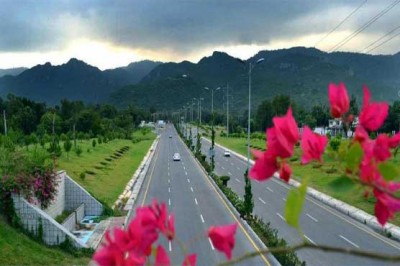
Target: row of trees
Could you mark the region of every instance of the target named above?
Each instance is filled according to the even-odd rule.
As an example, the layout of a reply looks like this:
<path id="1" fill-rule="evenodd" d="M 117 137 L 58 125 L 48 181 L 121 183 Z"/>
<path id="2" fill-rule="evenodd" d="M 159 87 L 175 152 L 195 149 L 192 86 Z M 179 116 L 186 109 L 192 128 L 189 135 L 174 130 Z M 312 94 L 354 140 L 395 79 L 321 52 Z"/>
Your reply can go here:
<path id="1" fill-rule="evenodd" d="M 6 120 L 0 123 L 0 134 L 4 134 L 6 126 L 8 136 L 14 143 L 23 144 L 27 142 L 47 142 L 50 136 L 55 135 L 60 136 L 64 134 L 70 135 L 74 132 L 79 135 L 79 138 L 99 136 L 116 135 L 119 137 L 130 137 L 132 130 L 143 120 L 149 120 L 151 116 L 149 111 L 141 109 L 131 106 L 124 110 L 118 110 L 113 106 L 107 104 L 87 105 L 80 101 L 76 101 L 62 100 L 59 105 L 53 106 L 48 106 L 44 103 L 38 103 L 25 98 L 15 96 L 10 94 L 4 99 L 0 98 L 0 109 L 2 117 L 4 111 Z"/>
<path id="2" fill-rule="evenodd" d="M 289 106 L 291 106 L 293 111 L 293 115 L 298 122 L 298 126 L 307 125 L 312 128 L 319 127 L 327 127 L 331 118 L 329 106 L 321 104 L 312 107 L 308 109 L 300 105 L 293 99 L 286 95 L 278 95 L 273 98 L 265 100 L 259 104 L 257 108 L 252 111 L 251 130 L 264 132 L 265 130 L 273 125 L 272 120 L 273 116 L 280 116 L 285 114 Z M 400 101 L 395 101 L 389 108 L 389 114 L 384 124 L 380 130 L 384 132 L 391 133 L 393 130 L 397 132 L 400 128 Z M 240 114 L 233 110 L 229 118 L 229 133 L 245 133 L 247 126 L 247 110 Z M 350 108 L 349 112 L 357 116 L 361 107 L 354 96 L 351 96 L 350 103 Z M 226 113 L 222 112 L 215 112 L 215 124 L 219 125 L 226 126 Z M 202 120 L 205 124 L 210 120 L 207 112 L 203 112 Z"/>

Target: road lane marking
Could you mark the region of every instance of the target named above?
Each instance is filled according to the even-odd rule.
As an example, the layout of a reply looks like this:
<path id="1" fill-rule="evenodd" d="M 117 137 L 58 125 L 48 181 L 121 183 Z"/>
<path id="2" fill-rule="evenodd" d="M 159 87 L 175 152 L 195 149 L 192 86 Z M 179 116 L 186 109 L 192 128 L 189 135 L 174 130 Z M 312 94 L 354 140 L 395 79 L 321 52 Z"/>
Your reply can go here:
<path id="1" fill-rule="evenodd" d="M 315 222 L 318 222 L 318 220 L 312 216 L 310 214 L 306 213 L 307 216 Z"/>
<path id="2" fill-rule="evenodd" d="M 240 183 L 240 180 L 237 178 L 234 179 L 239 183 Z"/>
<path id="3" fill-rule="evenodd" d="M 281 214 L 277 213 L 276 213 L 283 221 L 287 221 L 286 220 Z"/>
<path id="4" fill-rule="evenodd" d="M 168 170 L 168 176 L 170 176 L 170 172 Z"/>
<path id="5" fill-rule="evenodd" d="M 189 175 L 188 174 L 185 170 L 185 175 Z"/>
<path id="6" fill-rule="evenodd" d="M 141 206 L 142 205 L 143 207 L 146 198 L 147 196 L 148 191 L 153 175 L 156 163 L 158 159 L 158 156 L 160 152 L 160 149 L 157 149 L 157 154 L 151 171 L 149 181 L 148 181 L 144 196 L 142 202 Z"/>
<path id="7" fill-rule="evenodd" d="M 264 204 L 266 204 L 266 202 L 260 197 L 257 198 Z"/>
<path id="8" fill-rule="evenodd" d="M 190 188 L 193 193 L 193 187 Z"/>
<path id="9" fill-rule="evenodd" d="M 353 218 L 348 218 L 343 214 L 338 211 L 337 212 L 339 213 L 336 213 L 327 206 L 321 205 L 324 203 L 319 203 L 310 196 L 306 196 L 306 200 L 320 207 L 326 211 L 346 222 L 352 225 L 357 228 L 373 237 L 374 237 L 380 240 L 390 246 L 398 250 L 400 250 L 400 246 L 398 246 L 395 244 L 390 242 L 383 236 L 379 234 L 369 230 L 371 228 L 364 228 L 357 224 L 356 224 L 354 220 L 349 220 Z M 289 187 L 278 180 L 272 179 L 272 181 L 276 183 L 289 190 L 290 190 L 290 187 Z"/>
<path id="10" fill-rule="evenodd" d="M 183 166 L 183 169 L 186 170 L 185 166 Z"/>
<path id="11" fill-rule="evenodd" d="M 224 170 L 226 169 L 222 166 L 220 167 Z"/>
<path id="12" fill-rule="evenodd" d="M 189 178 L 187 179 L 188 183 L 190 183 L 190 179 Z"/>
<path id="13" fill-rule="evenodd" d="M 197 206 L 198 204 L 197 198 L 194 199 L 196 204 Z"/>
<path id="14" fill-rule="evenodd" d="M 209 242 L 211 246 L 212 250 L 216 250 L 215 249 L 210 238 L 208 238 Z"/>
<path id="15" fill-rule="evenodd" d="M 170 198 L 168 199 L 169 207 L 171 204 L 171 202 Z"/>
<path id="16" fill-rule="evenodd" d="M 312 239 L 305 235 L 304 236 L 308 241 L 314 245 L 316 245 L 316 244 Z"/>
<path id="17" fill-rule="evenodd" d="M 361 248 L 359 246 L 345 237 L 341 235 L 338 236 L 350 244 L 357 248 Z"/>
<path id="18" fill-rule="evenodd" d="M 239 225 L 240 229 L 249 241 L 256 251 L 261 252 L 260 247 L 256 244 L 252 238 L 246 230 L 243 225 L 235 215 L 228 205 L 219 193 L 208 177 L 206 175 L 203 170 L 193 157 L 194 156 L 190 156 L 191 159 L 193 163 L 197 166 L 203 177 L 208 183 L 210 188 L 214 191 L 217 197 L 224 206 L 231 216 L 237 223 Z M 268 260 L 264 254 L 259 255 L 263 261 L 264 261 L 266 265 L 271 266 L 270 262 Z M 183 141 L 181 140 L 182 141 L 182 145 L 184 145 Z"/>
<path id="19" fill-rule="evenodd" d="M 205 223 L 205 221 L 201 213 L 200 216 L 202 223 Z"/>
<path id="20" fill-rule="evenodd" d="M 241 170 L 238 166 L 237 169 L 237 170 Z"/>
<path id="21" fill-rule="evenodd" d="M 286 198 L 282 198 L 282 200 L 286 202 Z"/>
<path id="22" fill-rule="evenodd" d="M 229 171 L 228 174 L 228 175 L 232 175 Z"/>
<path id="23" fill-rule="evenodd" d="M 171 190 L 170 192 L 170 187 L 168 187 L 168 191 L 170 194 Z"/>
<path id="24" fill-rule="evenodd" d="M 170 240 L 169 242 L 169 250 L 171 253 L 172 249 L 172 245 Z"/>
<path id="25" fill-rule="evenodd" d="M 265 188 L 271 192 L 273 192 L 273 190 L 271 188 L 267 187 Z"/>
<path id="26" fill-rule="evenodd" d="M 170 183 L 170 179 L 168 179 L 168 183 Z"/>

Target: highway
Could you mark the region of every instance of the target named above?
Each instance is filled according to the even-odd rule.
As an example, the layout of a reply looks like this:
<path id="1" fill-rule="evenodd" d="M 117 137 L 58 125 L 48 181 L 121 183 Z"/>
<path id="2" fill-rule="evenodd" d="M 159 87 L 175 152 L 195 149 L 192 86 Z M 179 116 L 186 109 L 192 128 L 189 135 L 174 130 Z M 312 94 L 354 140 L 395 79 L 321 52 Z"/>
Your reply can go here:
<path id="1" fill-rule="evenodd" d="M 375 232 L 368 227 L 344 215 L 330 207 L 308 196 L 307 195 L 300 221 L 301 227 L 306 238 L 313 243 L 320 244 L 334 245 L 334 246 L 368 250 L 376 252 L 384 252 L 398 255 L 400 252 L 400 244 Z M 254 203 L 255 204 L 254 213 L 260 217 L 266 222 L 270 222 L 272 227 L 279 230 L 279 236 L 285 239 L 288 243 L 293 244 L 299 243 L 301 239 L 298 232 L 287 224 L 284 219 L 284 207 L 288 191 L 291 187 L 285 183 L 273 178 L 269 181 L 263 182 L 252 181 L 252 187 Z M 348 254 L 328 253 L 320 251 L 302 249 L 296 252 L 300 259 L 306 261 L 307 265 L 398 265 L 398 264 L 357 257 Z M 229 175 L 231 178 L 228 184 L 243 199 L 244 191 L 244 173 L 247 167 L 247 162 L 240 158 L 233 155 L 226 157 L 223 156 L 224 149 L 215 146 L 215 173 L 218 175 Z M 202 144 L 202 153 L 208 156 L 208 151 L 210 147 L 211 143 L 203 139 Z M 193 128 L 193 137 L 197 131 Z"/>
<path id="2" fill-rule="evenodd" d="M 138 197 L 133 208 L 146 204 L 150 204 L 154 198 L 167 203 L 168 211 L 175 213 L 175 223 L 177 239 L 186 245 L 187 252 L 184 252 L 177 240 L 170 243 L 162 237 L 160 241 L 168 252 L 173 265 L 181 265 L 185 254 L 197 253 L 197 265 L 215 265 L 226 260 L 225 255 L 215 250 L 210 241 L 206 236 L 206 232 L 211 225 L 222 225 L 229 224 L 240 220 L 226 204 L 215 188 L 196 162 L 190 152 L 180 138 L 172 125 L 167 125 L 160 135 L 160 141 L 150 164 L 148 172 Z M 240 223 L 236 235 L 236 245 L 233 252 L 233 258 L 258 249 L 257 244 Z M 247 260 L 240 265 L 276 265 L 270 257 L 264 256 Z M 173 161 L 172 157 L 177 152 L 181 155 L 182 161 Z"/>

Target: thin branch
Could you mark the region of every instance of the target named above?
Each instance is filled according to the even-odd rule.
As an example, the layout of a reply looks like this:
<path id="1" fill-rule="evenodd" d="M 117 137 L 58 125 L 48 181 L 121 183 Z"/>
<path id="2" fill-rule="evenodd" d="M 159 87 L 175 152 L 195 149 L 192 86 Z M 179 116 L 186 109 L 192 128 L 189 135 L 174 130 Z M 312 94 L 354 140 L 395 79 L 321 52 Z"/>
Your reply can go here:
<path id="1" fill-rule="evenodd" d="M 263 249 L 259 251 L 248 253 L 242 256 L 226 262 L 218 264 L 222 266 L 232 265 L 254 257 L 258 256 L 262 254 L 268 254 L 273 253 L 273 254 L 290 252 L 306 248 L 320 250 L 327 252 L 340 253 L 348 254 L 357 256 L 362 257 L 385 261 L 389 261 L 396 262 L 400 261 L 400 255 L 395 255 L 375 252 L 357 249 L 346 248 L 330 246 L 326 245 L 315 245 L 308 242 L 304 242 L 299 244 L 291 246 L 285 247 L 279 247 L 267 249 Z"/>

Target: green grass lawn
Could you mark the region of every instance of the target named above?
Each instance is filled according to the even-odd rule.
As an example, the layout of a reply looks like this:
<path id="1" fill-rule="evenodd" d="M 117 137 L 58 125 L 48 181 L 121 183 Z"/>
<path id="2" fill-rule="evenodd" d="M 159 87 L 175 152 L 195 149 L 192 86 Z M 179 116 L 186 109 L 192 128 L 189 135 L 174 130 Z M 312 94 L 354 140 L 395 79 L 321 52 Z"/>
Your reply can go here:
<path id="1" fill-rule="evenodd" d="M 373 215 L 374 213 L 375 199 L 370 197 L 367 200 L 364 196 L 364 190 L 361 186 L 353 184 L 352 182 L 343 182 L 343 179 L 339 179 L 342 175 L 334 170 L 335 159 L 327 155 L 324 155 L 324 162 L 323 166 L 316 168 L 316 165 L 311 164 L 304 166 L 300 164 L 301 152 L 300 148 L 296 146 L 294 156 L 290 164 L 293 170 L 293 178 L 300 181 L 305 177 L 307 177 L 309 186 L 340 200 L 363 210 Z M 247 155 L 247 138 L 233 138 L 221 137 L 216 133 L 216 143 L 220 144 L 228 148 L 245 156 Z M 256 139 L 251 139 L 251 145 L 261 148 L 265 148 L 266 146 L 265 141 Z M 400 214 L 397 213 L 391 223 L 395 224 L 400 226 Z M 395 158 L 391 159 L 396 165 L 400 165 L 400 155 L 397 155 Z"/>
<path id="2" fill-rule="evenodd" d="M 64 151 L 57 163 L 57 170 L 66 170 L 68 175 L 71 177 L 96 197 L 106 203 L 107 205 L 112 206 L 118 197 L 123 191 L 125 187 L 150 147 L 155 138 L 155 134 L 150 132 L 145 135 L 139 132 L 135 132 L 133 136 L 143 139 L 137 143 L 133 143 L 129 140 L 114 140 L 107 143 L 97 144 L 95 148 L 92 148 L 92 141 L 78 141 L 78 145 L 82 147 L 83 153 L 78 157 L 74 152 L 70 152 L 69 159 Z M 118 158 L 114 152 L 126 146 L 130 147 L 128 151 Z M 85 179 L 80 178 L 80 173 L 85 173 Z"/>
<path id="3" fill-rule="evenodd" d="M 75 257 L 74 255 L 64 252 L 58 248 L 50 248 L 36 242 L 9 225 L 0 214 L 0 265 L 88 265 L 91 257 Z"/>

